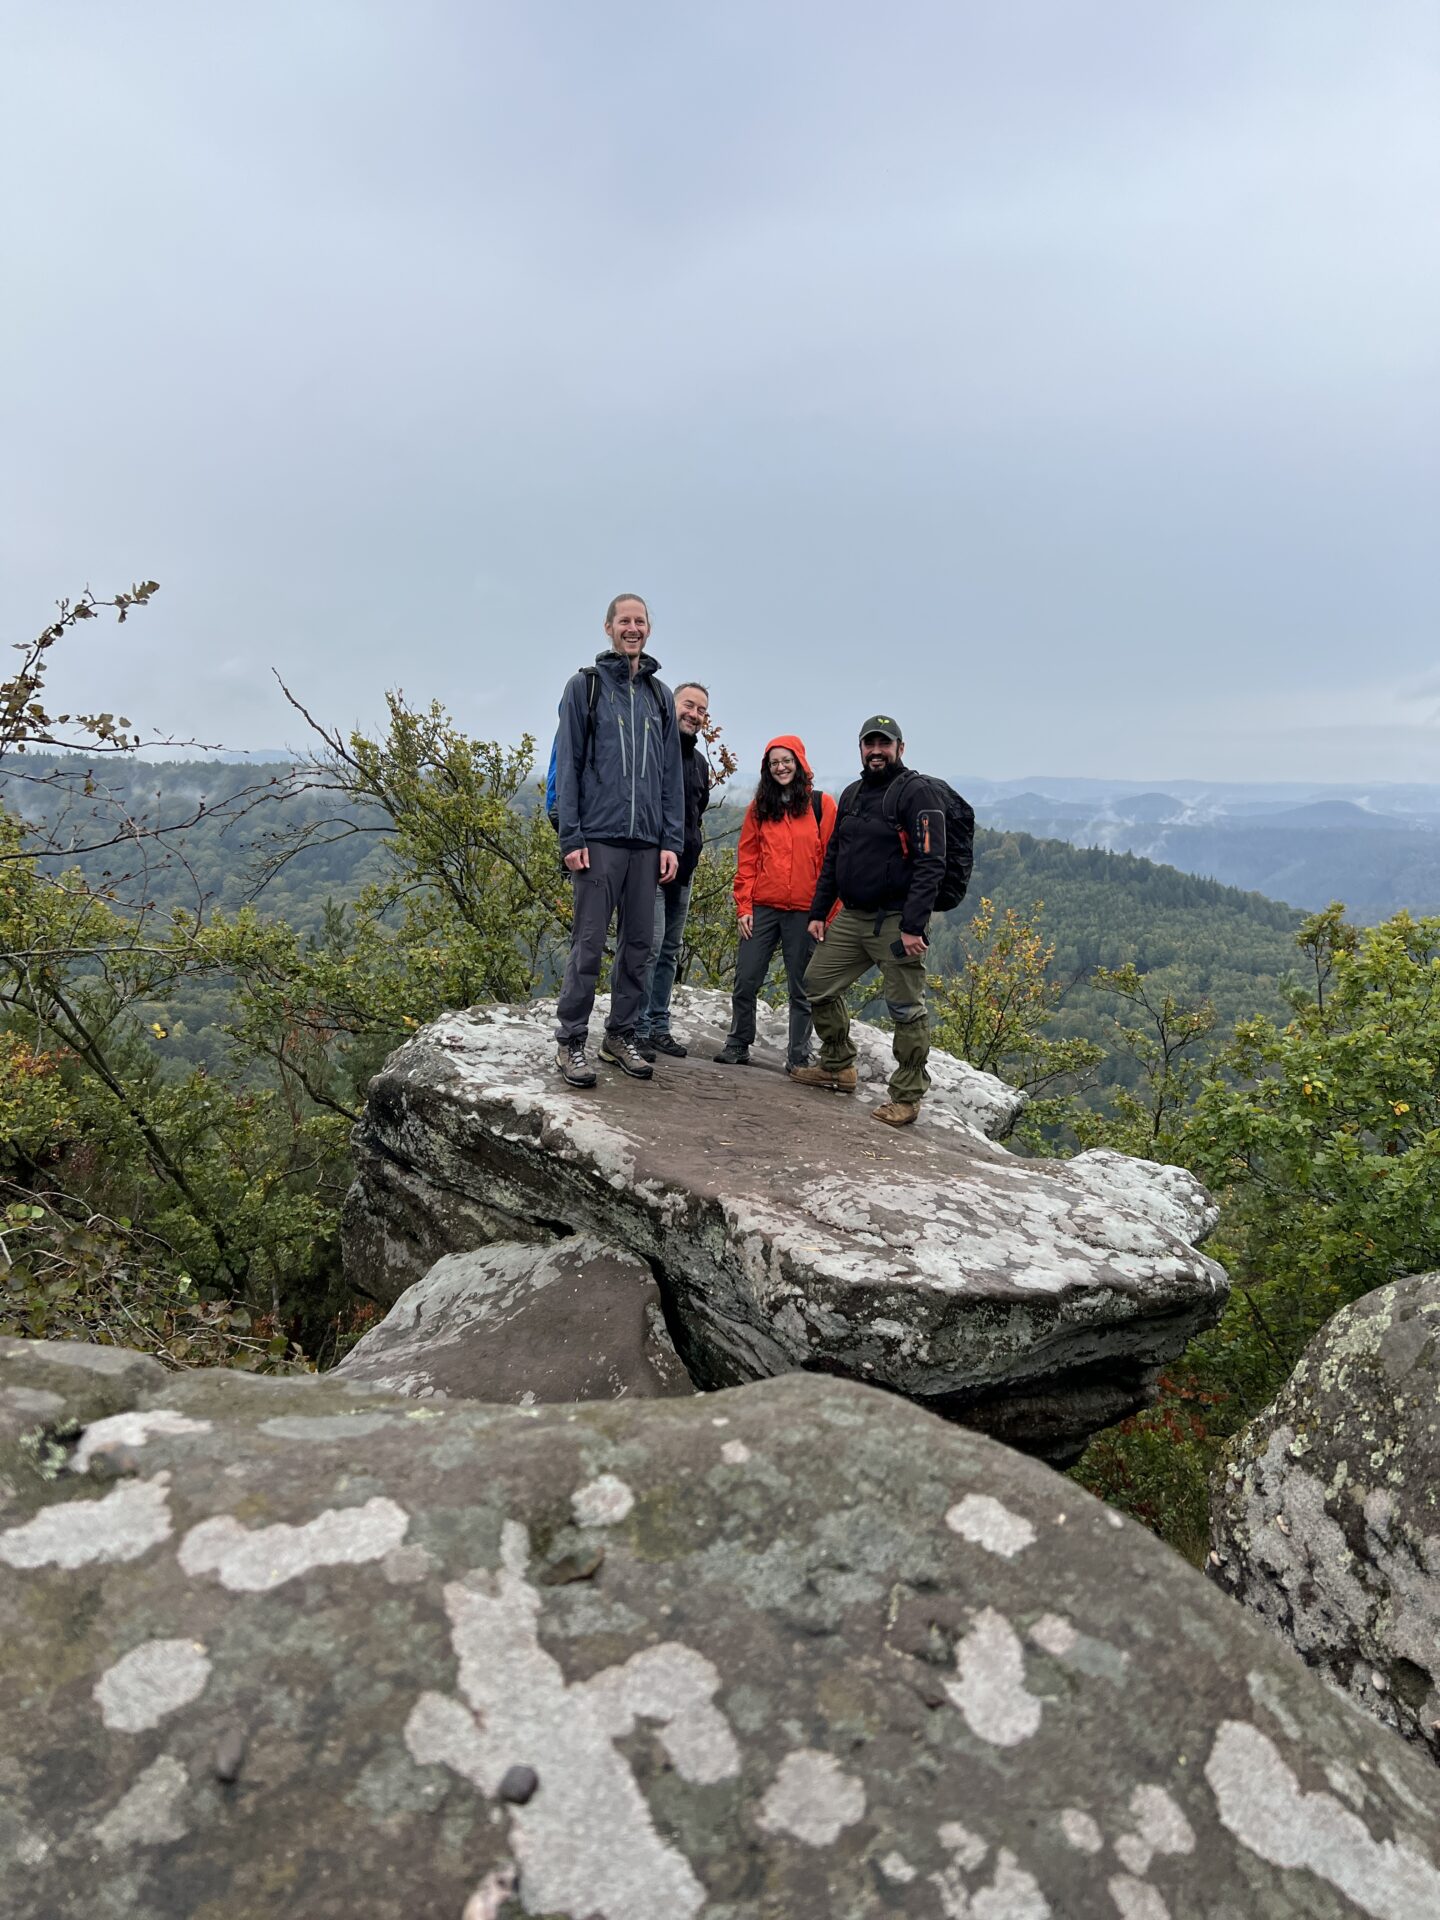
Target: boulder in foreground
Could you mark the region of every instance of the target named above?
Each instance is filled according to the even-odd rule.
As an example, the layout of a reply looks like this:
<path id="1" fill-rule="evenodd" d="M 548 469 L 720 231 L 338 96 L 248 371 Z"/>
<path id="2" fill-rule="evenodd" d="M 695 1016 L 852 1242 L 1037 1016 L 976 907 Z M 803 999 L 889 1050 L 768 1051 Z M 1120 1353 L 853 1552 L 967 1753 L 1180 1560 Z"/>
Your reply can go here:
<path id="1" fill-rule="evenodd" d="M 124 1410 L 83 1349 L 0 1342 L 0 1398 L 22 1430 L 1 1461 L 0 1834 L 11 1920 L 284 1914 L 298 1920 L 519 1920 L 833 1920 L 888 1915 L 975 1920 L 1431 1920 L 1440 1907 L 1440 1780 L 1427 1762 L 1337 1699 L 1267 1631 L 1141 1530 L 1034 1462 L 862 1386 L 796 1375 L 709 1397 L 538 1409 L 413 1402 L 334 1382 L 131 1368 Z"/>
<path id="2" fill-rule="evenodd" d="M 1233 1443 L 1213 1490 L 1211 1572 L 1364 1710 L 1440 1760 L 1440 1274 L 1430 1272 L 1381 1287 L 1335 1315 L 1310 1344 L 1279 1397 Z"/>

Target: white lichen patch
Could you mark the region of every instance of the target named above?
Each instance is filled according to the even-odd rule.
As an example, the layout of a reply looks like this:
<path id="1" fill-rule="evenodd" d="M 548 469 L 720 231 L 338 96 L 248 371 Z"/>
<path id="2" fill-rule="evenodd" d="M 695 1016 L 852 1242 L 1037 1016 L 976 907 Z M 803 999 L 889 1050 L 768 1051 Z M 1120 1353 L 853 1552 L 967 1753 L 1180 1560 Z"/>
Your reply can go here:
<path id="1" fill-rule="evenodd" d="M 928 1877 L 936 1889 L 943 1920 L 1051 1920 L 1052 1910 L 1033 1875 L 1023 1868 L 1010 1850 L 1002 1847 L 997 1855 L 994 1873 L 987 1884 L 970 1889 L 966 1876 L 978 1868 L 988 1848 L 981 1841 L 977 1858 L 973 1847 L 956 1850 L 948 1867 Z M 947 1829 L 941 1828 L 942 1844 Z"/>
<path id="2" fill-rule="evenodd" d="M 183 1838 L 188 1828 L 177 1804 L 188 1785 L 188 1776 L 182 1763 L 172 1755 L 162 1754 L 146 1768 L 118 1804 L 95 1826 L 94 1837 L 108 1854 L 139 1846 L 165 1844 Z"/>
<path id="3" fill-rule="evenodd" d="M 942 1847 L 951 1855 L 953 1864 L 968 1872 L 976 1870 L 983 1862 L 989 1849 L 986 1840 L 959 1822 L 952 1821 L 941 1825 L 937 1836 Z"/>
<path id="4" fill-rule="evenodd" d="M 894 1884 L 907 1885 L 917 1877 L 917 1869 L 912 1865 L 897 1850 L 892 1850 L 881 1857 L 877 1863 L 881 1873 Z"/>
<path id="5" fill-rule="evenodd" d="M 1132 1875 L 1144 1876 L 1154 1855 L 1187 1855 L 1195 1850 L 1195 1835 L 1183 1812 L 1165 1789 L 1157 1785 L 1140 1785 L 1130 1796 L 1129 1809 L 1135 1824 L 1134 1831 L 1117 1839 L 1114 1850 Z"/>
<path id="6" fill-rule="evenodd" d="M 113 1731 L 138 1732 L 154 1728 L 164 1717 L 195 1700 L 205 1689 L 212 1667 L 203 1643 L 184 1639 L 154 1639 L 138 1645 L 114 1664 L 97 1681 L 92 1692 L 100 1708 L 103 1724 Z"/>
<path id="7" fill-rule="evenodd" d="M 962 1713 L 973 1734 L 991 1744 L 1004 1747 L 1016 1746 L 1036 1733 L 1041 1719 L 1042 1704 L 1024 1685 L 1024 1657 L 1021 1642 L 1010 1622 L 994 1609 L 984 1609 L 956 1648 L 957 1679 L 944 1684 L 948 1698 Z"/>
<path id="8" fill-rule="evenodd" d="M 959 1183 L 950 1173 L 823 1174 L 800 1187 L 795 1196 L 805 1218 L 778 1222 L 774 1240 L 798 1270 L 837 1280 L 862 1278 L 874 1269 L 871 1247 L 884 1247 L 894 1255 L 887 1278 L 921 1282 L 948 1292 L 964 1291 L 1057 1293 L 1101 1287 L 1141 1295 L 1157 1284 L 1166 1291 L 1202 1289 L 1206 1295 L 1225 1285 L 1224 1273 L 1158 1219 L 1097 1194 L 1071 1163 L 1025 1164 L 1022 1180 L 1000 1180 L 1001 1163 L 974 1163 Z M 1137 1162 L 1136 1195 L 1145 1192 L 1146 1163 Z M 732 1213 L 755 1210 L 731 1201 Z"/>
<path id="9" fill-rule="evenodd" d="M 1033 1544 L 1037 1536 L 1035 1527 L 1029 1520 L 1007 1508 L 997 1499 L 987 1494 L 968 1494 L 945 1513 L 945 1524 L 957 1535 L 995 1555 L 1009 1559 Z"/>
<path id="10" fill-rule="evenodd" d="M 831 1846 L 845 1828 L 857 1823 L 865 1814 L 865 1791 L 859 1778 L 845 1773 L 833 1755 L 805 1747 L 786 1754 L 757 1812 L 757 1823 L 766 1831 L 795 1838 L 812 1847 Z"/>
<path id="11" fill-rule="evenodd" d="M 0 1533 L 0 1561 L 17 1568 L 52 1566 L 69 1571 L 89 1564 L 122 1563 L 136 1560 L 171 1535 L 172 1525 L 168 1505 L 169 1473 L 161 1472 L 151 1479 L 128 1482 L 115 1487 L 98 1500 L 77 1500 L 46 1508 L 24 1524 Z"/>
<path id="12" fill-rule="evenodd" d="M 1121 1920 L 1171 1920 L 1170 1909 L 1158 1890 L 1143 1880 L 1129 1875 L 1118 1875 L 1110 1878 L 1107 1887 Z"/>
<path id="13" fill-rule="evenodd" d="M 1210 1234 L 1219 1219 L 1219 1208 L 1195 1176 L 1181 1167 L 1161 1164 L 1106 1149 L 1092 1149 L 1063 1164 L 1069 1179 L 1110 1208 L 1127 1209 L 1179 1239 L 1197 1244 Z"/>
<path id="14" fill-rule="evenodd" d="M 610 1526 L 624 1520 L 634 1507 L 635 1497 L 630 1487 L 616 1476 L 606 1473 L 574 1492 L 571 1497 L 571 1508 L 575 1523 L 580 1526 Z"/>
<path id="15" fill-rule="evenodd" d="M 1029 1636 L 1034 1643 L 1056 1658 L 1063 1658 L 1074 1650 L 1081 1640 L 1078 1631 L 1068 1619 L 1054 1614 L 1045 1614 L 1035 1621 L 1029 1629 Z"/>
<path id="16" fill-rule="evenodd" d="M 688 1920 L 704 1904 L 704 1891 L 682 1854 L 658 1835 L 640 1788 L 616 1745 L 642 1721 L 652 1726 L 681 1779 L 703 1785 L 734 1776 L 740 1757 L 728 1724 L 714 1703 L 720 1675 L 702 1655 L 673 1641 L 644 1649 L 623 1664 L 572 1686 L 537 1636 L 542 1595 L 524 1578 L 529 1546 L 525 1527 L 507 1521 L 502 1531 L 502 1565 L 495 1574 L 475 1573 L 443 1590 L 463 1698 L 423 1694 L 405 1724 L 406 1747 L 417 1764 L 444 1764 L 493 1797 L 511 1764 L 533 1766 L 541 1783 L 534 1799 L 510 1812 L 511 1844 L 531 1910 L 601 1915 L 601 1920 Z"/>
<path id="17" fill-rule="evenodd" d="M 1068 1843 L 1077 1850 L 1089 1854 L 1099 1853 L 1104 1844 L 1102 1831 L 1093 1817 L 1082 1809 L 1066 1808 L 1060 1814 L 1061 1829 Z"/>
<path id="18" fill-rule="evenodd" d="M 377 1496 L 356 1507 L 329 1509 L 299 1527 L 285 1522 L 249 1531 L 231 1515 L 216 1516 L 192 1527 L 179 1547 L 181 1570 L 193 1577 L 213 1572 L 231 1592 L 268 1591 L 317 1568 L 358 1565 L 382 1559 L 402 1543 L 410 1521 L 404 1510 L 387 1497 Z"/>
<path id="19" fill-rule="evenodd" d="M 739 1466 L 748 1463 L 751 1458 L 751 1450 L 744 1442 L 733 1440 L 724 1443 L 721 1448 L 721 1459 L 726 1465 Z"/>
<path id="20" fill-rule="evenodd" d="M 70 1464 L 72 1472 L 86 1473 L 95 1455 L 119 1448 L 141 1448 L 153 1437 L 195 1435 L 211 1432 L 211 1421 L 191 1418 L 168 1408 L 117 1414 L 93 1422 L 82 1434 Z"/>
<path id="21" fill-rule="evenodd" d="M 1243 1846 L 1270 1864 L 1288 1871 L 1304 1869 L 1330 1884 L 1373 1920 L 1414 1920 L 1440 1912 L 1440 1869 L 1413 1842 L 1374 1838 L 1363 1820 L 1330 1794 L 1304 1791 L 1273 1742 L 1261 1730 L 1245 1722 L 1227 1721 L 1220 1725 L 1204 1769 L 1221 1822 Z"/>

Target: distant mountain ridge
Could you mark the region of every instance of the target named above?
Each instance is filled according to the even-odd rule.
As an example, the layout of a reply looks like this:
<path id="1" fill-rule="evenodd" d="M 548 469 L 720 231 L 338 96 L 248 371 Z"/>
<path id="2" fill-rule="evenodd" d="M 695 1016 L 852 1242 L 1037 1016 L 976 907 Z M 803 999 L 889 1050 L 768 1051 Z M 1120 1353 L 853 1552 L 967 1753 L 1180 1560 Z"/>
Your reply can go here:
<path id="1" fill-rule="evenodd" d="M 982 825 L 1141 857 L 1313 912 L 1340 898 L 1355 919 L 1372 923 L 1405 908 L 1418 915 L 1440 913 L 1440 786 L 1173 782 L 1161 790 L 1150 783 L 1042 777 L 1000 782 L 959 775 L 952 780 L 970 799 Z"/>

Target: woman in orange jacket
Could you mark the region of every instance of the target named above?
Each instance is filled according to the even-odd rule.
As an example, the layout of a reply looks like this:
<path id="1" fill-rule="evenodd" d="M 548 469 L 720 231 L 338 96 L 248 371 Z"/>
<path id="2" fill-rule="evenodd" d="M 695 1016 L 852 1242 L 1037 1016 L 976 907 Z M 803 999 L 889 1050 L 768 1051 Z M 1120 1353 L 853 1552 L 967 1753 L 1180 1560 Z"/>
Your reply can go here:
<path id="1" fill-rule="evenodd" d="M 829 795 L 815 792 L 803 742 L 796 736 L 778 736 L 767 745 L 755 795 L 747 810 L 739 839 L 734 894 L 741 937 L 732 1002 L 731 1030 L 716 1060 L 721 1064 L 747 1064 L 756 1029 L 756 1002 L 777 944 L 782 948 L 789 992 L 788 1072 L 808 1064 L 812 1021 L 803 979 L 814 945 L 808 931 L 811 905 L 827 845 L 836 820 L 836 804 Z"/>

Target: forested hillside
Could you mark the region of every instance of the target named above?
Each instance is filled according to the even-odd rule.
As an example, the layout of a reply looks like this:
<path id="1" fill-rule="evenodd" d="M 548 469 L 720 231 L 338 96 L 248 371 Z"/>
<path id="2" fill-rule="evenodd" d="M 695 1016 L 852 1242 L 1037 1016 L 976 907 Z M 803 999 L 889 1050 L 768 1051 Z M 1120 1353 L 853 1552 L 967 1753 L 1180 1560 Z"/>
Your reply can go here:
<path id="1" fill-rule="evenodd" d="M 75 781 L 46 785 L 46 776 L 92 764 L 27 755 L 22 805 L 61 850 L 51 864 L 73 861 L 94 885 L 130 887 L 131 872 L 143 877 L 145 898 L 163 911 L 232 913 L 249 903 L 258 914 L 311 938 L 323 937 L 327 913 L 349 904 L 387 868 L 384 812 L 350 800 L 337 822 L 334 795 L 296 780 L 291 765 L 112 759 L 102 768 L 107 809 L 117 805 L 134 828 L 134 840 L 92 852 L 94 806 L 74 802 Z M 1279 982 L 1297 969 L 1293 934 L 1302 916 L 1276 903 L 1136 857 L 980 827 L 972 892 L 962 907 L 934 922 L 934 972 L 954 971 L 963 964 L 962 936 L 984 899 L 1032 918 L 1052 947 L 1049 975 L 1063 989 L 1053 1023 L 1057 1037 L 1084 1036 L 1107 1050 L 1098 1085 L 1133 1079 L 1133 1064 L 1113 1050 L 1113 998 L 1090 984 L 1096 969 L 1130 965 L 1158 977 L 1181 1000 L 1211 1002 L 1219 1027 L 1283 1009 Z M 144 1011 L 167 1029 L 157 1048 L 171 1071 L 195 1061 L 216 1065 L 225 1045 L 217 1026 L 228 1006 L 225 983 L 191 982 Z M 722 802 L 711 810 L 708 841 L 717 854 L 734 845 L 742 810 Z"/>

